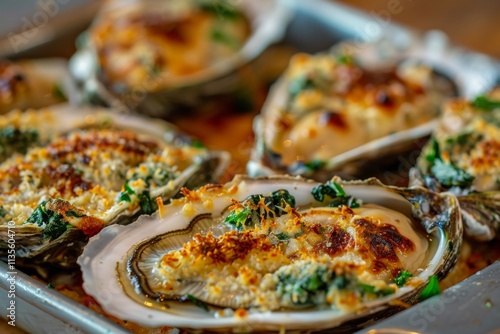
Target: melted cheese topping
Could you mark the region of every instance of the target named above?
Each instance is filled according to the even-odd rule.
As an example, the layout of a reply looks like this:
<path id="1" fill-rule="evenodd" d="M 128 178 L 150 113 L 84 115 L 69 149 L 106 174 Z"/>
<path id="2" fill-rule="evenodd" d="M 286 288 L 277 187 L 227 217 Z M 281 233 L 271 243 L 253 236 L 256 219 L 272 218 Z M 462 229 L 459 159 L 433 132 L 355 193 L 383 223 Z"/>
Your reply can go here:
<path id="1" fill-rule="evenodd" d="M 180 81 L 183 77 L 191 75 L 206 69 L 225 58 L 237 52 L 249 35 L 249 23 L 243 15 L 222 2 L 207 3 L 206 8 L 194 1 L 173 1 L 155 3 L 154 11 L 147 7 L 127 6 L 104 13 L 97 24 L 91 29 L 91 37 L 96 49 L 106 81 L 113 84 L 124 84 L 129 87 L 140 87 L 153 91 Z M 230 17 L 223 17 L 228 13 Z"/>
<path id="2" fill-rule="evenodd" d="M 404 270 L 415 273 L 424 261 L 428 245 L 427 240 L 413 229 L 408 218 L 402 214 L 386 208 L 370 204 L 353 210 L 345 206 L 336 208 L 324 207 L 300 211 L 291 209 L 289 213 L 277 218 L 262 219 L 261 225 L 249 230 L 227 232 L 217 237 L 210 233 L 206 235 L 197 234 L 180 249 L 165 254 L 158 265 L 163 281 L 163 292 L 168 294 L 181 287 L 184 281 L 206 281 L 206 293 L 214 300 L 229 293 L 242 304 L 262 309 L 276 309 L 290 305 L 283 297 L 287 293 L 277 291 L 283 275 L 297 275 L 308 267 L 313 275 L 320 268 L 354 276 L 361 282 L 382 288 L 390 286 L 391 280 Z M 349 302 L 343 299 L 346 295 L 334 292 L 330 298 L 321 302 L 340 308 L 352 308 L 358 306 L 364 296 L 354 294 Z"/>
<path id="3" fill-rule="evenodd" d="M 139 195 L 153 193 L 161 187 L 168 187 L 175 178 L 206 151 L 190 147 L 174 147 L 164 143 L 142 138 L 133 133 L 121 130 L 106 129 L 104 130 L 76 130 L 65 136 L 56 137 L 47 145 L 30 149 L 24 156 L 15 156 L 0 165 L 0 202 L 5 214 L 1 219 L 2 226 L 13 220 L 18 227 L 26 222 L 36 207 L 44 201 L 51 199 L 46 205 L 46 209 L 62 215 L 67 223 L 93 234 L 111 222 L 118 214 L 126 210 L 135 211 L 140 205 Z"/>
<path id="4" fill-rule="evenodd" d="M 436 116 L 439 106 L 444 97 L 452 94 L 451 87 L 440 87 L 430 68 L 422 65 L 403 66 L 385 71 L 373 71 L 365 69 L 350 60 L 342 61 L 331 55 L 323 55 L 311 56 L 300 53 L 292 59 L 284 78 L 286 82 L 286 92 L 282 92 L 283 107 L 270 106 L 264 114 L 264 143 L 267 149 L 281 157 L 279 164 L 285 166 L 318 160 L 325 161 L 339 154 L 373 140 L 395 132 L 411 128 L 428 121 Z"/>

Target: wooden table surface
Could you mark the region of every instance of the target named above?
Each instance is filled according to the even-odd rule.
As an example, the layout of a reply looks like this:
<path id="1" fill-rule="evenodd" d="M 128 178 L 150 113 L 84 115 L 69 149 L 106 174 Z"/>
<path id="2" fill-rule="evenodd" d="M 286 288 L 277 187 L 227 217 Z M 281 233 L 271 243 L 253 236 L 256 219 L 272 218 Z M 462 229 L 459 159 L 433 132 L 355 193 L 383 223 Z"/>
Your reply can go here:
<path id="1" fill-rule="evenodd" d="M 500 60 L 500 1 L 496 0 L 369 0 L 341 0 L 337 2 L 347 4 L 370 13 L 376 22 L 384 22 L 378 20 L 387 20 L 423 31 L 435 29 L 445 32 L 449 37 L 452 43 L 487 54 Z"/>
<path id="2" fill-rule="evenodd" d="M 446 33 L 452 43 L 487 54 L 500 60 L 500 1 L 494 0 L 377 0 L 368 1 L 364 0 L 339 0 L 341 2 L 366 11 L 372 16 L 375 22 L 393 22 L 422 31 L 437 29 Z M 0 333 L 8 334 L 23 333 L 19 329 L 8 326 L 3 317 L 0 323 Z M 71 54 L 73 44 L 62 45 L 63 53 L 54 48 L 54 55 Z M 47 56 L 52 55 L 50 51 L 44 50 L 42 55 Z"/>

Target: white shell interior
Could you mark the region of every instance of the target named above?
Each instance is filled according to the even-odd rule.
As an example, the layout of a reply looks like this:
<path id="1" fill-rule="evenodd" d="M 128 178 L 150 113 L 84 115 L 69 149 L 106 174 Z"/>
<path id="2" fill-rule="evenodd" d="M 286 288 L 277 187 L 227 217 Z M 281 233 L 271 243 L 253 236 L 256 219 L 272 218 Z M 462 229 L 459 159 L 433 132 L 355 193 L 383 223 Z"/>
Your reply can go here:
<path id="1" fill-rule="evenodd" d="M 182 206 L 178 206 L 173 210 L 167 210 L 168 215 L 160 219 L 157 215 L 140 217 L 135 223 L 125 226 L 116 225 L 107 227 L 91 239 L 78 261 L 82 269 L 84 282 L 83 286 L 86 292 L 94 297 L 108 313 L 123 319 L 133 321 L 149 327 L 168 326 L 187 328 L 221 329 L 222 328 L 249 327 L 253 329 L 289 329 L 313 328 L 317 329 L 333 327 L 345 321 L 381 310 L 385 307 L 388 300 L 400 297 L 411 291 L 412 287 L 403 287 L 394 295 L 378 299 L 367 304 L 367 308 L 356 313 L 333 310 L 320 310 L 316 309 L 288 312 L 250 313 L 244 320 L 233 317 L 214 317 L 214 313 L 208 313 L 193 305 L 172 302 L 170 307 L 163 311 L 148 307 L 147 302 L 140 304 L 133 301 L 123 292 L 116 275 L 116 265 L 133 245 L 157 235 L 171 231 L 186 228 L 194 216 L 184 216 L 181 210 Z M 311 189 L 318 184 L 300 179 L 273 179 L 262 181 L 248 179 L 240 183 L 237 194 L 217 196 L 213 201 L 213 210 L 208 210 L 201 204 L 194 204 L 196 215 L 211 212 L 215 215 L 231 204 L 231 197 L 241 201 L 250 194 L 261 193 L 265 194 L 280 189 L 287 189 L 296 199 L 299 208 L 312 202 Z M 411 204 L 403 198 L 378 186 L 368 185 L 345 185 L 344 189 L 349 194 L 362 199 L 365 203 L 369 202 L 388 207 L 409 215 L 411 211 Z M 417 277 L 425 281 L 436 272 L 446 251 L 446 238 L 442 229 L 436 229 L 430 237 L 430 248 L 424 263 L 428 264 Z"/>

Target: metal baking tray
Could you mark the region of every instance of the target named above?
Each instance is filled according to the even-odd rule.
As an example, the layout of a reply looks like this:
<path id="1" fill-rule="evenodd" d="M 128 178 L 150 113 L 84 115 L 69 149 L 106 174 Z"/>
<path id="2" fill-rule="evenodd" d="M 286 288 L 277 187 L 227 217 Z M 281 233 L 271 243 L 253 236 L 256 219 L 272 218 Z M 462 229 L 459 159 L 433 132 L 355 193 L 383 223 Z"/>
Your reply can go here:
<path id="1" fill-rule="evenodd" d="M 0 305 L 4 316 L 11 299 L 7 297 L 11 288 L 11 277 L 15 276 L 15 305 L 16 327 L 31 333 L 60 333 L 64 334 L 75 333 L 127 333 L 127 331 L 104 317 L 79 304 L 20 271 L 9 267 L 6 263 L 0 261 Z M 325 0 L 283 0 L 293 9 L 293 17 L 281 43 L 292 46 L 298 50 L 311 53 L 327 50 L 335 44 L 343 40 L 366 41 L 375 41 L 388 39 L 404 45 L 418 33 L 394 24 L 389 24 L 377 30 L 368 30 L 369 25 L 377 24 L 373 18 L 364 13 L 346 6 Z M 470 91 L 466 91 L 465 95 L 477 94 L 474 90 L 483 91 L 493 86 L 500 76 L 500 66 L 497 61 L 481 54 L 466 50 L 457 49 L 447 44 L 446 38 L 442 33 L 433 32 L 425 37 L 426 43 L 438 53 L 446 49 L 454 48 L 457 62 L 461 62 L 462 70 L 466 73 L 487 68 L 488 72 L 476 83 Z M 467 80 L 465 73 L 465 77 L 459 80 Z"/>

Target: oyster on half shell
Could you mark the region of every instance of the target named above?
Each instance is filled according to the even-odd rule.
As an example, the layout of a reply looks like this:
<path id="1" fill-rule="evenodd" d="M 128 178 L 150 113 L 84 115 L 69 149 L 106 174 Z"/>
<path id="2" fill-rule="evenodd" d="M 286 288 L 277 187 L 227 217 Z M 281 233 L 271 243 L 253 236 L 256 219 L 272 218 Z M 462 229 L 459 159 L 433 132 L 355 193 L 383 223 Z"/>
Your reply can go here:
<path id="1" fill-rule="evenodd" d="M 97 233 L 105 226 L 116 223 L 129 223 L 140 213 L 151 214 L 162 201 L 167 201 L 178 193 L 182 186 L 195 187 L 216 180 L 224 170 L 229 157 L 223 152 L 212 152 L 178 132 L 175 128 L 167 123 L 138 116 L 119 114 L 105 109 L 58 106 L 51 108 L 4 115 L 0 118 L 2 133 L 7 132 L 1 144 L 8 144 L 11 140 L 17 145 L 2 145 L 9 148 L 10 157 L 4 158 L 0 166 L 0 254 L 5 257 L 8 252 L 10 239 L 14 238 L 17 261 L 28 258 L 30 263 L 40 263 L 74 267 L 76 258 L 89 237 Z"/>
<path id="2" fill-rule="evenodd" d="M 71 60 L 70 67 L 73 76 L 81 82 L 86 95 L 91 99 L 98 100 L 119 109 L 138 111 L 153 116 L 166 116 L 178 107 L 192 107 L 206 102 L 206 98 L 233 92 L 239 81 L 238 70 L 258 56 L 271 44 L 279 39 L 284 34 L 289 15 L 286 7 L 282 5 L 280 0 L 250 0 L 238 1 L 216 0 L 140 0 L 134 1 L 122 0 L 108 3 L 104 6 L 85 36 L 85 41 Z"/>
<path id="3" fill-rule="evenodd" d="M 466 234 L 476 239 L 485 241 L 493 239 L 500 230 L 500 88 L 496 88 L 487 94 L 479 96 L 470 101 L 463 99 L 451 100 L 443 105 L 442 115 L 431 139 L 423 149 L 416 166 L 410 172 L 410 184 L 421 185 L 437 192 L 450 192 L 455 194 L 459 201 Z"/>
<path id="4" fill-rule="evenodd" d="M 365 171 L 374 165 L 389 164 L 396 161 L 395 157 L 413 149 L 420 149 L 417 142 L 429 136 L 436 123 L 440 105 L 446 98 L 478 91 L 478 74 L 471 73 L 465 60 L 466 54 L 444 46 L 435 48 L 428 46 L 422 37 L 415 37 L 408 44 L 402 46 L 389 41 L 361 44 L 357 43 L 341 43 L 328 52 L 315 55 L 297 54 L 291 61 L 287 70 L 272 88 L 260 115 L 255 119 L 254 128 L 256 139 L 251 161 L 247 164 L 247 172 L 253 176 L 280 174 L 304 175 L 319 180 L 328 180 L 333 173 L 350 176 L 365 176 Z M 489 76 L 485 80 L 486 86 L 492 85 L 494 81 Z M 492 71 L 496 71 L 495 66 L 490 66 Z"/>
<path id="5" fill-rule="evenodd" d="M 434 275 L 440 278 L 446 275 L 456 261 L 461 242 L 462 227 L 456 198 L 451 195 L 434 193 L 420 187 L 404 188 L 385 186 L 375 179 L 347 182 L 337 178 L 323 185 L 313 181 L 290 177 L 253 178 L 238 176 L 226 185 L 207 185 L 195 191 L 184 191 L 185 197 L 174 201 L 149 217 L 144 216 L 128 226 L 110 226 L 91 239 L 78 261 L 82 270 L 85 290 L 96 299 L 109 314 L 150 326 L 168 325 L 184 328 L 200 328 L 218 330 L 244 326 L 253 330 L 289 328 L 297 329 L 354 328 L 367 325 L 367 321 L 387 316 L 397 310 L 392 303 L 395 299 L 410 304 L 415 303 L 429 278 Z M 398 278 L 404 271 L 407 281 L 402 283 Z"/>

